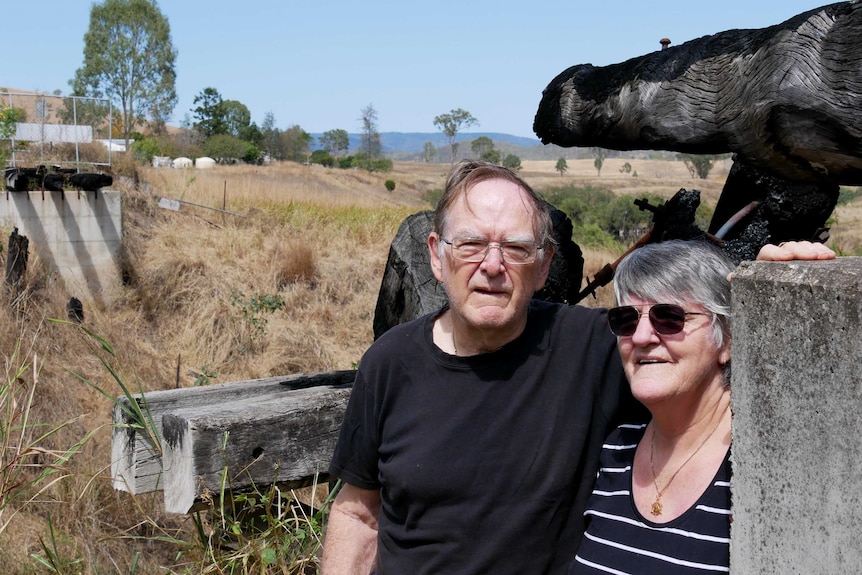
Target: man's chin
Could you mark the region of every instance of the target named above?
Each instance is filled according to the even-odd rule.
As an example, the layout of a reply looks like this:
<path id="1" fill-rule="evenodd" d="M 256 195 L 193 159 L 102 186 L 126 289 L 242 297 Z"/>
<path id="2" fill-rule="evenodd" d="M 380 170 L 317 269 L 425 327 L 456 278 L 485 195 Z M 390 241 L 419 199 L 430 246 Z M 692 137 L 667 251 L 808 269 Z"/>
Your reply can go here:
<path id="1" fill-rule="evenodd" d="M 468 309 L 465 316 L 469 324 L 477 328 L 484 329 L 492 329 L 505 327 L 513 321 L 513 315 L 505 306 L 485 305 Z"/>

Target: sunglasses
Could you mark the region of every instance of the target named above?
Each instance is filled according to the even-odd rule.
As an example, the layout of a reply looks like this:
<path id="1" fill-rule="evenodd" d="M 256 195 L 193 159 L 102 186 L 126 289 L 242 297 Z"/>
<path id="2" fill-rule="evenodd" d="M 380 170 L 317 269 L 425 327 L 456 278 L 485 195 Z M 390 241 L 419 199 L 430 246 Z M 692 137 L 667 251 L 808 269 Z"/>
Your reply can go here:
<path id="1" fill-rule="evenodd" d="M 607 319 L 611 332 L 617 336 L 626 337 L 632 336 L 637 329 L 641 315 L 648 315 L 651 324 L 656 333 L 663 335 L 670 335 L 680 333 L 683 329 L 688 315 L 711 315 L 703 312 L 686 312 L 681 306 L 673 304 L 654 304 L 646 311 L 641 311 L 633 306 L 622 306 L 609 309 L 607 313 Z"/>

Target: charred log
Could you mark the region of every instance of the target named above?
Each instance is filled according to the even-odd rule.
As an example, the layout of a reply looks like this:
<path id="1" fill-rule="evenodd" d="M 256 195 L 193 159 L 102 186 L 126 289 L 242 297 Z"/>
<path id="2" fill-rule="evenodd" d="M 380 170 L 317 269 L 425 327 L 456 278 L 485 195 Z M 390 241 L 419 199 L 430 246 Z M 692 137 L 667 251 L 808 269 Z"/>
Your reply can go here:
<path id="1" fill-rule="evenodd" d="M 554 79 L 545 90 L 535 118 L 534 129 L 543 142 L 567 146 L 596 146 L 620 150 L 655 149 L 701 154 L 734 152 L 748 165 L 775 176 L 798 182 L 862 184 L 862 116 L 857 109 L 862 93 L 862 2 L 841 2 L 806 12 L 775 26 L 753 30 L 730 30 L 609 66 L 597 67 L 587 64 L 571 67 Z"/>
<path id="2" fill-rule="evenodd" d="M 5 273 L 5 280 L 6 284 L 15 288 L 19 286 L 26 272 L 28 259 L 29 239 L 25 236 L 19 235 L 17 226 L 9 236 L 7 257 Z"/>
<path id="3" fill-rule="evenodd" d="M 97 191 L 102 188 L 112 185 L 113 179 L 110 175 L 95 173 L 81 173 L 72 175 L 69 179 L 71 185 L 86 191 Z"/>

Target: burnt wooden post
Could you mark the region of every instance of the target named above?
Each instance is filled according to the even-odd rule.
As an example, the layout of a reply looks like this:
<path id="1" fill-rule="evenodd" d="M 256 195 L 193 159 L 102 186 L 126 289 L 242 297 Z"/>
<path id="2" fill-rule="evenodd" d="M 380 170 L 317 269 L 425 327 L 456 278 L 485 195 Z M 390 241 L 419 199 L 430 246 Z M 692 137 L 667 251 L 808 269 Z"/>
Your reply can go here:
<path id="1" fill-rule="evenodd" d="M 8 253 L 6 265 L 5 276 L 6 284 L 15 287 L 19 285 L 26 271 L 28 256 L 29 241 L 27 237 L 19 234 L 16 226 L 10 235 L 8 245 Z"/>
<path id="2" fill-rule="evenodd" d="M 733 249 L 746 257 L 768 241 L 774 243 L 794 239 L 823 239 L 820 230 L 836 205 L 839 184 L 862 185 L 862 112 L 857 104 L 862 96 L 862 2 L 840 2 L 802 13 L 782 23 L 762 29 L 725 31 L 609 66 L 575 65 L 560 73 L 545 89 L 534 120 L 534 130 L 543 142 L 562 146 L 599 147 L 621 150 L 666 150 L 694 154 L 735 154 L 734 168 L 726 183 L 710 230 L 723 229 L 741 209 L 757 201 L 757 206 L 725 239 L 750 244 Z"/>

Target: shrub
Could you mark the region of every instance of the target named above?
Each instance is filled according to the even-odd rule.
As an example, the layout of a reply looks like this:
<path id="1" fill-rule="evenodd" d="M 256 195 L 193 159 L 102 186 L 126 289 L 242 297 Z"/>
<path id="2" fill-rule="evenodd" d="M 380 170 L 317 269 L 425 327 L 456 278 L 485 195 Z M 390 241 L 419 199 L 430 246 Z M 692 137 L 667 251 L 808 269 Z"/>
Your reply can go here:
<path id="1" fill-rule="evenodd" d="M 440 188 L 436 188 L 434 189 L 430 189 L 423 193 L 422 199 L 430 204 L 432 208 L 436 206 L 443 194 L 444 189 Z"/>
<path id="2" fill-rule="evenodd" d="M 131 148 L 134 154 L 136 160 L 148 163 L 152 162 L 153 157 L 163 155 L 161 151 L 161 147 L 158 141 L 154 138 L 146 138 L 139 140 L 137 140 L 131 144 Z"/>
<path id="3" fill-rule="evenodd" d="M 391 192 L 395 190 L 396 186 L 395 180 L 387 179 L 384 184 L 387 191 Z"/>
<path id="4" fill-rule="evenodd" d="M 516 172 L 520 171 L 521 167 L 521 161 L 519 157 L 513 154 L 508 154 L 503 160 L 502 166 Z"/>
<path id="5" fill-rule="evenodd" d="M 310 158 L 310 163 L 318 164 L 327 167 L 332 167 L 335 163 L 335 158 L 324 150 L 316 150 L 311 153 Z"/>
<path id="6" fill-rule="evenodd" d="M 279 244 L 272 250 L 270 257 L 275 266 L 275 286 L 279 291 L 291 284 L 302 282 L 311 282 L 317 272 L 317 265 L 314 251 L 308 243 L 293 241 L 286 244 Z"/>

